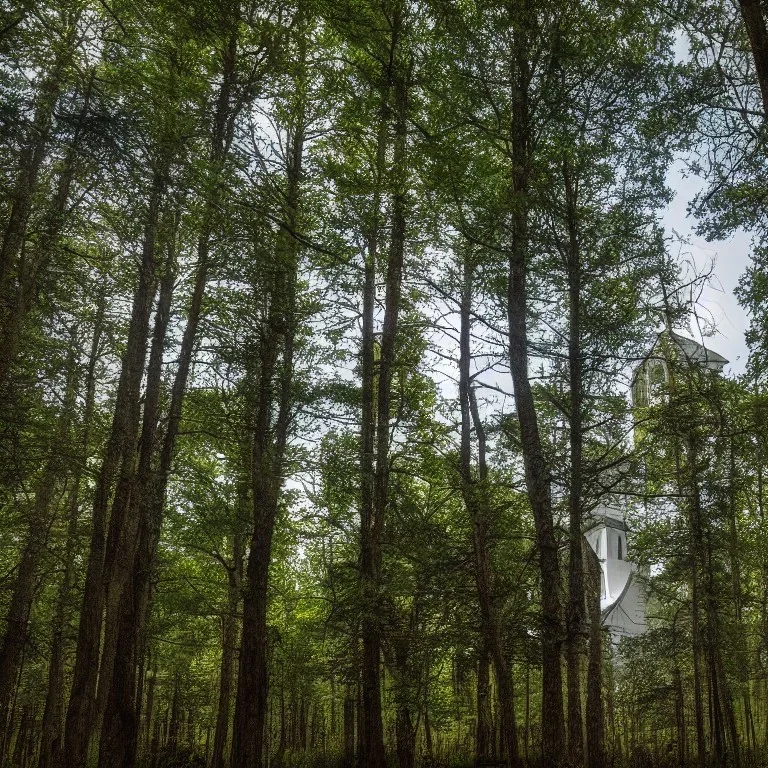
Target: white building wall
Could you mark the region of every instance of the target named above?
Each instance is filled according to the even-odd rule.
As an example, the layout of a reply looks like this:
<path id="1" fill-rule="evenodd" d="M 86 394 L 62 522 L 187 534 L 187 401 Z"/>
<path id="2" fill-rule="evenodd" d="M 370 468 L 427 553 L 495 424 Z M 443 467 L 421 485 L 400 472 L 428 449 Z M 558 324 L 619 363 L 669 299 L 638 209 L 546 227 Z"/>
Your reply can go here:
<path id="1" fill-rule="evenodd" d="M 646 616 L 646 601 L 643 587 L 637 576 L 637 565 L 627 559 L 627 546 L 626 533 L 621 522 L 620 511 L 603 508 L 601 521 L 584 535 L 600 562 L 602 573 L 601 608 L 603 612 L 603 623 L 609 629 L 613 642 L 618 642 L 622 637 L 642 634 L 647 627 Z"/>
<path id="2" fill-rule="evenodd" d="M 622 637 L 634 637 L 644 633 L 647 629 L 646 610 L 646 600 L 643 587 L 637 578 L 631 578 L 626 590 L 622 596 L 603 617 L 603 623 L 609 629 L 612 641 L 616 644 Z"/>

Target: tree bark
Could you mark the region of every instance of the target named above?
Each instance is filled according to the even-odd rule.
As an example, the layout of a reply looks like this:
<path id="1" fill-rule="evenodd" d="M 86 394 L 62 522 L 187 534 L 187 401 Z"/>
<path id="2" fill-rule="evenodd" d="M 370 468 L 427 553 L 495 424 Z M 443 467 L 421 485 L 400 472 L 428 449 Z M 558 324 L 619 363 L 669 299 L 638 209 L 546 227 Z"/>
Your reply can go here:
<path id="1" fill-rule="evenodd" d="M 768 116 L 768 34 L 765 17 L 763 13 L 763 4 L 758 0 L 739 0 L 739 5 L 748 36 L 749 42 L 761 95 L 764 112 Z"/>
<path id="2" fill-rule="evenodd" d="M 114 634 L 125 647 L 117 655 L 105 644 L 105 659 L 114 656 L 121 669 L 103 675 L 104 683 L 113 685 L 117 690 L 109 694 L 113 705 L 107 710 L 103 727 L 99 768 L 127 768 L 134 763 L 138 742 L 139 702 L 133 696 L 136 672 L 150 600 L 151 578 L 160 531 L 168 482 L 173 463 L 187 385 L 208 277 L 213 223 L 220 195 L 218 183 L 232 138 L 236 113 L 232 105 L 237 60 L 238 26 L 234 23 L 222 52 L 222 83 L 219 89 L 212 122 L 210 159 L 214 192 L 207 202 L 197 246 L 197 262 L 192 293 L 178 361 L 157 469 L 152 468 L 152 457 L 157 433 L 160 376 L 173 280 L 173 258 L 169 258 L 167 301 L 158 307 L 159 323 L 148 373 L 148 382 L 153 379 L 154 387 L 148 385 L 135 497 L 138 543 L 131 553 L 127 546 L 131 540 L 126 537 L 127 565 L 126 576 L 129 581 L 118 578 L 114 583 L 116 607 L 122 603 Z"/>
<path id="3" fill-rule="evenodd" d="M 253 525 L 243 599 L 243 624 L 233 731 L 232 768 L 259 768 L 263 765 L 266 736 L 265 730 L 268 701 L 268 632 L 267 619 L 269 570 L 273 535 L 284 472 L 285 451 L 292 409 L 293 359 L 297 318 L 295 314 L 299 245 L 293 234 L 297 229 L 305 136 L 304 115 L 305 105 L 301 99 L 294 114 L 295 121 L 290 130 L 284 213 L 286 225 L 279 234 L 268 315 L 259 345 L 258 396 L 252 434 L 252 493 Z M 302 41 L 301 60 L 305 61 Z"/>
<path id="4" fill-rule="evenodd" d="M 104 584 L 109 582 L 107 520 L 117 525 L 122 522 L 118 504 L 125 506 L 130 474 L 125 475 L 133 461 L 134 446 L 138 435 L 141 383 L 144 372 L 148 329 L 156 281 L 156 262 L 155 255 L 160 205 L 164 189 L 164 172 L 159 168 L 154 172 L 147 213 L 138 283 L 134 297 L 126 349 L 123 355 L 111 429 L 94 490 L 92 530 L 79 628 L 73 680 L 67 712 L 63 764 L 70 768 L 81 768 L 85 766 L 94 723 L 93 718 L 98 674 L 105 595 Z M 112 489 L 122 464 L 123 468 L 113 503 L 113 514 L 108 518 Z"/>
<path id="5" fill-rule="evenodd" d="M 582 536 L 582 546 L 586 561 L 587 585 L 585 595 L 589 625 L 589 643 L 587 673 L 586 708 L 587 715 L 587 730 L 586 747 L 588 768 L 605 768 L 605 738 L 604 711 L 602 691 L 603 671 L 603 631 L 601 609 L 601 585 L 602 571 L 598 557 Z"/>
<path id="6" fill-rule="evenodd" d="M 67 507 L 69 511 L 64 558 L 64 569 L 59 586 L 52 632 L 47 692 L 42 724 L 42 737 L 38 768 L 49 768 L 57 763 L 63 746 L 64 684 L 65 625 L 69 611 L 68 607 L 75 577 L 75 553 L 76 549 L 82 476 L 89 457 L 90 429 L 95 403 L 96 378 L 95 372 L 103 330 L 105 298 L 102 294 L 98 303 L 85 381 L 85 399 L 82 420 L 81 454 L 74 469 Z"/>
<path id="7" fill-rule="evenodd" d="M 228 570 L 228 597 L 226 609 L 222 615 L 222 655 L 216 723 L 211 764 L 212 768 L 225 768 L 225 749 L 229 734 L 232 686 L 235 666 L 238 631 L 237 613 L 240 602 L 241 581 L 240 576 L 242 559 L 244 554 L 243 540 L 241 534 L 235 533 L 233 537 L 232 563 Z"/>
<path id="8" fill-rule="evenodd" d="M 533 394 L 528 375 L 527 285 L 529 238 L 529 194 L 531 129 L 529 110 L 529 90 L 531 78 L 528 31 L 521 26 L 515 46 L 511 134 L 512 156 L 510 186 L 511 237 L 508 290 L 509 361 L 520 431 L 526 485 L 534 518 L 539 559 L 542 597 L 542 735 L 545 764 L 556 768 L 563 764 L 565 741 L 561 663 L 562 631 L 560 589 L 561 583 L 557 541 L 554 528 L 550 482 L 550 470 L 544 455 Z M 526 12 L 533 16 L 533 8 Z"/>
<path id="9" fill-rule="evenodd" d="M 491 751 L 492 725 L 490 674 L 489 654 L 484 644 L 478 655 L 477 689 L 476 712 L 475 755 L 475 763 L 479 766 L 489 759 Z"/>
<path id="10" fill-rule="evenodd" d="M 473 267 L 466 256 L 463 266 L 463 280 L 460 310 L 460 369 L 459 384 L 461 411 L 461 469 L 463 498 L 473 524 L 473 546 L 475 562 L 475 578 L 480 609 L 481 625 L 485 647 L 492 660 L 497 684 L 500 710 L 500 726 L 507 765 L 513 768 L 519 764 L 519 752 L 514 704 L 513 680 L 502 642 L 497 609 L 493 593 L 493 567 L 489 550 L 487 510 L 489 505 L 485 432 L 471 385 L 471 308 L 473 289 Z M 471 433 L 473 426 L 478 444 L 478 469 L 476 478 L 472 470 L 472 454 Z"/>
<path id="11" fill-rule="evenodd" d="M 57 486 L 61 481 L 67 457 L 63 447 L 68 445 L 76 394 L 76 340 L 73 333 L 69 353 L 63 408 L 59 416 L 54 440 L 49 448 L 49 456 L 38 480 L 33 504 L 28 520 L 28 527 L 5 620 L 6 631 L 0 644 L 0 723 L 3 747 L 8 742 L 9 712 L 14 689 L 22 662 L 24 651 L 29 638 L 29 619 L 35 596 L 35 590 L 40 564 L 55 515 L 54 496 Z M 0 753 L 0 761 L 4 755 L 4 748 Z"/>
<path id="12" fill-rule="evenodd" d="M 581 334 L 581 290 L 582 270 L 577 215 L 578 182 L 574 180 L 568 159 L 563 161 L 563 173 L 568 241 L 565 249 L 568 287 L 569 338 L 568 342 L 570 455 L 568 503 L 569 513 L 569 580 L 566 657 L 567 675 L 568 747 L 570 766 L 578 768 L 584 764 L 583 721 L 581 698 L 581 662 L 584 652 L 585 621 L 584 610 L 585 603 L 582 522 L 583 422 L 582 411 L 583 389 Z"/>

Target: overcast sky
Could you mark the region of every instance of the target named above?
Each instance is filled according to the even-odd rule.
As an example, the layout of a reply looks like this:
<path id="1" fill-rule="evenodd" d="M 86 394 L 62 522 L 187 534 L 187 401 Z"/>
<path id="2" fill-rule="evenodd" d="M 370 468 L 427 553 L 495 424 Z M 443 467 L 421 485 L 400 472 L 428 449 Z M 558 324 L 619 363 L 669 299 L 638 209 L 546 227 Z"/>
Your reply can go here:
<path id="1" fill-rule="evenodd" d="M 733 292 L 748 264 L 750 237 L 741 231 L 728 240 L 709 242 L 693 233 L 694 221 L 686 213 L 688 203 L 701 187 L 701 180 L 684 178 L 681 163 L 674 166 L 668 177 L 668 184 L 676 193 L 675 198 L 663 217 L 663 222 L 669 234 L 674 230 L 682 236 L 690 238 L 690 244 L 683 251 L 690 253 L 700 269 L 704 269 L 714 260 L 714 279 L 702 298 L 703 307 L 717 330 L 717 334 L 706 341 L 707 346 L 731 360 L 727 369 L 736 374 L 743 373 L 747 358 L 747 349 L 744 339 L 744 334 L 748 321 L 745 312 L 739 305 Z"/>
<path id="2" fill-rule="evenodd" d="M 686 208 L 689 202 L 702 187 L 701 179 L 683 177 L 683 162 L 678 162 L 667 175 L 667 183 L 677 194 L 662 220 L 669 234 L 674 230 L 682 236 L 690 239 L 688 250 L 700 269 L 707 269 L 714 259 L 714 277 L 711 287 L 705 292 L 702 303 L 718 333 L 707 341 L 707 346 L 730 360 L 730 365 L 725 368 L 735 374 L 743 373 L 746 364 L 748 352 L 744 338 L 748 320 L 745 312 L 739 305 L 734 295 L 734 291 L 749 262 L 750 237 L 742 231 L 727 240 L 710 242 L 693 234 L 694 220 L 687 216 Z M 680 31 L 675 46 L 676 61 L 687 61 L 689 57 L 689 46 L 686 36 Z"/>

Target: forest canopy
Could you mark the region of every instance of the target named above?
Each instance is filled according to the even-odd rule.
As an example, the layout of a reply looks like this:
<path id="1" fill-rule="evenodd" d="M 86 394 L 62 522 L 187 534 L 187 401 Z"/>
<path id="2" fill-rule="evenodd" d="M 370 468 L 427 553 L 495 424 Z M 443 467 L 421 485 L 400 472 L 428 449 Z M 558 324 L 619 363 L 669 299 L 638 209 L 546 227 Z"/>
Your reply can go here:
<path id="1" fill-rule="evenodd" d="M 19 0 L 0 4 L 0 765 L 22 768 L 483 768 L 628 768 L 768 765 L 768 526 L 764 485 L 768 453 L 768 6 L 761 0 L 543 0 Z M 736 294 L 749 320 L 747 370 L 735 376 L 727 366 L 728 347 L 700 299 L 713 277 L 660 222 L 674 194 L 668 181 L 676 163 L 702 190 L 687 203 L 698 234 L 712 240 L 750 233 L 750 261 Z"/>

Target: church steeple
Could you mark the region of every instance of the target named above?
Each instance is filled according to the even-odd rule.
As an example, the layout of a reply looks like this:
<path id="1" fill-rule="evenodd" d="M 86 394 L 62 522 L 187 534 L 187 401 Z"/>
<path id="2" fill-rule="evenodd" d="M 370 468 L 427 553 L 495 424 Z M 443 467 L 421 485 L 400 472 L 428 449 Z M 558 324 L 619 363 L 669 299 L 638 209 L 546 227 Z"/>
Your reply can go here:
<path id="1" fill-rule="evenodd" d="M 696 341 L 672 331 L 664 331 L 659 334 L 651 350 L 635 369 L 633 376 L 631 390 L 632 403 L 634 407 L 647 407 L 655 402 L 664 386 L 669 382 L 669 372 L 670 358 L 676 359 L 683 364 L 696 365 L 719 374 L 729 361 L 721 355 Z"/>
<path id="2" fill-rule="evenodd" d="M 642 634 L 646 628 L 646 597 L 638 576 L 638 566 L 628 558 L 627 528 L 622 505 L 612 502 L 601 504 L 592 515 L 593 524 L 584 535 L 601 563 L 601 604 L 604 625 L 608 628 L 615 643 L 622 637 Z M 636 408 L 648 407 L 664 396 L 665 386 L 673 381 L 677 364 L 699 367 L 718 375 L 729 361 L 721 355 L 699 343 L 669 329 L 661 332 L 647 355 L 634 370 L 631 389 L 632 405 Z M 636 430 L 634 439 L 642 439 Z"/>

